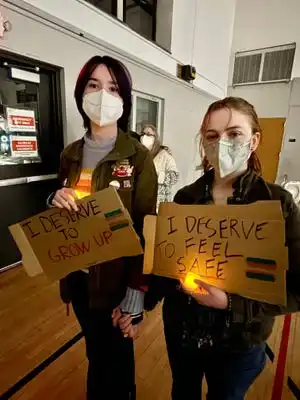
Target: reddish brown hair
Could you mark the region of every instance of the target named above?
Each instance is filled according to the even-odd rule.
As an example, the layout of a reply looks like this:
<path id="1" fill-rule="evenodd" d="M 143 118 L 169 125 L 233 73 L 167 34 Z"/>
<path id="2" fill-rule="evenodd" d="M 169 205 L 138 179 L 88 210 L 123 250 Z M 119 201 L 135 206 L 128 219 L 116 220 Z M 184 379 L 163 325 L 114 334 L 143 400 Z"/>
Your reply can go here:
<path id="1" fill-rule="evenodd" d="M 204 172 L 207 172 L 211 167 L 206 157 L 203 152 L 202 141 L 203 135 L 207 129 L 211 115 L 214 112 L 225 108 L 229 110 L 235 110 L 243 114 L 248 117 L 251 124 L 252 134 L 258 132 L 261 134 L 262 132 L 257 114 L 253 105 L 241 98 L 235 97 L 227 97 L 223 99 L 215 102 L 210 105 L 205 115 L 201 126 L 200 133 L 201 136 L 200 141 L 200 151 L 203 156 L 202 161 L 202 165 Z M 252 152 L 248 162 L 248 168 L 254 171 L 261 176 L 262 170 L 260 161 L 256 152 Z"/>

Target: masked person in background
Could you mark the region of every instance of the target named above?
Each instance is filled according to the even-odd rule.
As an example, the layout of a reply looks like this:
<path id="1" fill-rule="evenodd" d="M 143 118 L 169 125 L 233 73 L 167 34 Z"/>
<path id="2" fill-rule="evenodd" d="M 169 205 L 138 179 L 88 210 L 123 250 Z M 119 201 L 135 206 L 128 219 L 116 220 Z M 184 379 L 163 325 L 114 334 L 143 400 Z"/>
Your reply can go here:
<path id="1" fill-rule="evenodd" d="M 266 360 L 265 343 L 272 331 L 275 316 L 298 311 L 300 306 L 300 214 L 290 194 L 279 186 L 265 182 L 261 175 L 261 167 L 256 152 L 259 143 L 261 132 L 257 115 L 252 105 L 243 99 L 230 97 L 213 103 L 209 108 L 202 123 L 200 134 L 205 156 L 203 160 L 204 175 L 194 183 L 181 189 L 175 197 L 174 201 L 179 204 L 247 204 L 262 200 L 280 200 L 286 224 L 286 243 L 289 254 L 289 269 L 287 273 L 287 307 L 272 305 L 227 293 L 222 290 L 199 281 L 194 282 L 199 286 L 198 290 L 193 291 L 183 283 L 180 287 L 175 280 L 153 276 L 145 300 L 145 309 L 151 310 L 164 297 L 163 311 L 164 329 L 173 380 L 172 400 L 201 399 L 203 377 L 205 375 L 208 386 L 208 400 L 242 400 L 250 386 L 264 368 Z"/>
<path id="2" fill-rule="evenodd" d="M 163 202 L 172 202 L 172 187 L 178 182 L 179 178 L 179 174 L 174 157 L 172 155 L 168 147 L 162 145 L 159 139 L 156 128 L 152 125 L 145 125 L 142 130 L 141 138 L 141 142 L 145 147 L 149 149 L 152 155 L 156 169 L 158 177 L 158 192 L 157 209 L 158 211 L 159 204 Z"/>
<path id="3" fill-rule="evenodd" d="M 59 177 L 61 188 L 47 200 L 52 206 L 77 211 L 76 200 L 112 185 L 117 189 L 124 205 L 130 213 L 137 233 L 142 237 L 143 222 L 145 215 L 155 213 L 157 194 L 157 177 L 151 154 L 131 134 L 127 133 L 128 121 L 131 111 L 132 85 L 130 73 L 122 63 L 108 56 L 96 56 L 89 60 L 80 72 L 75 89 L 75 98 L 78 110 L 82 117 L 86 133 L 84 137 L 68 146 L 62 153 Z M 87 391 L 87 400 L 110 399 L 124 400 L 135 399 L 135 382 L 133 338 L 137 330 L 137 325 L 142 319 L 143 308 L 142 271 L 143 257 L 139 256 L 115 260 L 90 268 L 86 271 L 79 271 L 71 274 L 60 282 L 61 298 L 67 303 L 71 301 L 86 341 L 87 356 L 89 361 Z M 118 326 L 118 320 L 123 314 L 130 315 L 132 323 L 125 336 Z"/>

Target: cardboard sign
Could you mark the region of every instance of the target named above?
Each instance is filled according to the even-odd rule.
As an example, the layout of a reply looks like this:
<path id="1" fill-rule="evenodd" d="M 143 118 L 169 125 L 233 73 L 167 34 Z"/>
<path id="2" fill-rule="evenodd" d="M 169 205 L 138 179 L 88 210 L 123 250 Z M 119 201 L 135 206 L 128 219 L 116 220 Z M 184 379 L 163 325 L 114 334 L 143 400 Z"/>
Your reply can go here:
<path id="1" fill-rule="evenodd" d="M 36 136 L 12 136 L 10 137 L 11 145 L 10 144 L 11 152 L 11 156 L 14 157 L 38 157 L 37 138 Z"/>
<path id="2" fill-rule="evenodd" d="M 158 217 L 147 216 L 145 220 L 144 233 L 146 242 L 144 264 L 144 272 L 177 279 L 185 279 L 188 274 L 192 274 L 199 279 L 226 291 L 256 300 L 274 304 L 286 305 L 286 281 L 285 277 L 288 266 L 288 253 L 285 244 L 285 224 L 281 210 L 280 202 L 268 201 L 245 205 L 212 205 L 182 206 L 171 203 L 161 204 Z"/>
<path id="3" fill-rule="evenodd" d="M 10 132 L 26 132 L 35 133 L 36 131 L 35 115 L 34 110 L 23 109 L 19 109 L 7 107 L 6 109 L 7 119 L 7 130 Z"/>
<path id="4" fill-rule="evenodd" d="M 71 272 L 123 257 L 130 256 L 135 256 L 143 253 L 139 238 L 133 228 L 131 219 L 114 188 L 109 188 L 78 201 L 79 210 L 77 212 L 64 209 L 52 208 L 45 212 L 10 227 L 11 232 L 21 252 L 25 269 L 30 277 L 44 272 L 51 280 L 58 280 Z"/>

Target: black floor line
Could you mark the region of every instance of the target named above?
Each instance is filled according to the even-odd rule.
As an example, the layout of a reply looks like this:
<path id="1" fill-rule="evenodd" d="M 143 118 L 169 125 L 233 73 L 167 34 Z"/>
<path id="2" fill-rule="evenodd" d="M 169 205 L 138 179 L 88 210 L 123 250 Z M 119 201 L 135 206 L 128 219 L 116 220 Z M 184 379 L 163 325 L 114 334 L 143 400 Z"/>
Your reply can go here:
<path id="1" fill-rule="evenodd" d="M 4 393 L 0 397 L 1 400 L 5 400 L 9 399 L 14 395 L 44 370 L 52 363 L 79 341 L 83 336 L 82 332 L 80 332 L 67 342 L 41 363 L 32 370 Z"/>
<path id="2" fill-rule="evenodd" d="M 83 336 L 82 332 L 80 332 L 51 355 L 36 367 L 32 370 L 4 393 L 0 396 L 0 400 L 8 400 L 20 390 L 27 384 L 43 371 L 52 363 L 56 360 L 67 351 L 75 344 L 80 340 L 81 340 Z M 289 388 L 297 400 L 300 400 L 300 390 L 290 376 L 288 378 L 287 383 Z M 274 354 L 270 347 L 266 343 L 266 353 L 268 357 L 273 364 L 274 361 Z"/>

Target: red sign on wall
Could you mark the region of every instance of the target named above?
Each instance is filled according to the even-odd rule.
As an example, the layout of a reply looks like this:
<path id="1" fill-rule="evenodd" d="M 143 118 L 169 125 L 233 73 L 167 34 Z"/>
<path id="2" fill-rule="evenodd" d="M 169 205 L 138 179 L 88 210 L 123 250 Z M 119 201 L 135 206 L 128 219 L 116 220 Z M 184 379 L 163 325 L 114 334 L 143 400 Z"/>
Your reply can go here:
<path id="1" fill-rule="evenodd" d="M 12 157 L 37 157 L 38 155 L 37 142 L 37 138 L 35 137 L 27 137 L 15 136 L 11 136 L 11 153 Z"/>
<path id="2" fill-rule="evenodd" d="M 27 110 L 11 108 L 7 108 L 6 110 L 7 114 L 7 119 L 8 131 L 13 132 L 26 132 L 35 133 L 36 131 L 35 119 L 35 115 L 33 110 Z"/>

